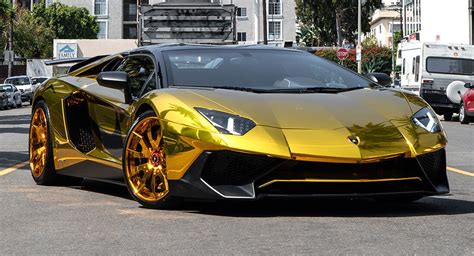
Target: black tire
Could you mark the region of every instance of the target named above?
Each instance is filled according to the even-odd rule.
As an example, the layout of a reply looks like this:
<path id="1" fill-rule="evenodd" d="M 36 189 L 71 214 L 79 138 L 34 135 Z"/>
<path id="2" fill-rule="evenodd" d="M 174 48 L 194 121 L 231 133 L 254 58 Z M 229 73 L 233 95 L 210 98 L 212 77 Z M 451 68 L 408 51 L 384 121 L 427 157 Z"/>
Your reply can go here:
<path id="1" fill-rule="evenodd" d="M 165 196 L 159 200 L 155 201 L 142 200 L 140 197 L 135 194 L 126 173 L 127 161 L 126 151 L 124 148 L 122 160 L 123 158 L 123 173 L 124 181 L 131 196 L 145 208 L 158 209 L 166 209 L 175 208 L 181 205 L 183 201 L 182 198 L 171 196 L 169 192 L 166 196 Z M 132 132 L 137 125 L 144 119 L 151 117 L 156 117 L 155 113 L 151 110 L 145 112 L 138 117 L 133 124 L 130 129 L 127 136 L 125 145 L 128 145 L 131 138 Z"/>
<path id="2" fill-rule="evenodd" d="M 453 113 L 451 112 L 447 112 L 443 114 L 444 120 L 447 121 L 451 121 L 453 116 Z"/>
<path id="3" fill-rule="evenodd" d="M 44 111 L 46 119 L 47 129 L 47 135 L 46 154 L 44 167 L 41 175 L 37 176 L 34 175 L 32 169 L 31 172 L 32 176 L 37 185 L 63 185 L 70 186 L 77 185 L 81 183 L 83 179 L 81 178 L 65 176 L 57 174 L 54 165 L 54 157 L 52 141 L 53 141 L 50 123 L 50 119 L 49 110 L 47 104 L 43 101 L 39 101 L 34 107 L 32 113 L 35 113 L 36 109 L 40 108 Z M 29 142 L 30 170 L 32 161 L 31 156 L 31 146 L 32 140 L 31 138 L 32 120 L 30 121 Z M 33 114 L 32 117 L 33 120 Z"/>
<path id="4" fill-rule="evenodd" d="M 468 124 L 470 123 L 470 119 L 467 115 L 467 113 L 464 107 L 464 105 L 462 101 L 460 104 L 459 116 L 459 120 L 461 124 Z"/>
<path id="5" fill-rule="evenodd" d="M 51 136 L 52 135 L 51 131 L 49 110 L 47 104 L 43 101 L 39 101 L 34 107 L 32 111 L 32 119 L 30 123 L 29 138 L 29 146 L 30 166 L 31 169 L 33 159 L 32 158 L 31 146 L 32 140 L 32 131 L 33 127 L 32 122 L 33 122 L 34 114 L 38 108 L 41 108 L 44 112 L 46 119 L 47 128 L 46 131 L 47 135 L 46 154 L 44 167 L 42 171 L 41 175 L 37 176 L 33 174 L 33 169 L 31 172 L 33 178 L 38 185 L 57 185 L 59 179 L 54 166 L 54 162 L 53 147 L 52 142 L 53 140 Z"/>

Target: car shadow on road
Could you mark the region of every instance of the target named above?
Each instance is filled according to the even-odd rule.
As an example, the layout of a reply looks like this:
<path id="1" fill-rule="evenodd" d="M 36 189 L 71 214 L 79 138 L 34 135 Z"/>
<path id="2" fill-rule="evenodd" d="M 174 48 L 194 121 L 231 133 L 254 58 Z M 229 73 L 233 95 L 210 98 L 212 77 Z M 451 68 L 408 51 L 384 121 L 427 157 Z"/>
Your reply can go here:
<path id="1" fill-rule="evenodd" d="M 6 152 L 0 151 L 0 170 L 4 168 L 8 168 L 13 166 L 19 163 L 27 161 L 29 159 L 29 155 L 27 151 L 11 152 Z"/>
<path id="2" fill-rule="evenodd" d="M 322 200 L 265 200 L 257 202 L 235 202 L 231 203 L 227 202 L 218 202 L 215 204 L 196 204 L 194 209 L 186 207 L 190 212 L 194 212 L 199 214 L 238 217 L 346 217 L 355 217 L 359 218 L 368 217 L 406 217 L 423 216 L 446 215 L 457 215 L 474 213 L 474 202 L 470 201 L 455 199 L 451 197 L 428 197 L 412 203 L 391 203 L 387 202 L 383 203 L 370 200 L 357 199 L 357 200 L 344 199 Z"/>
<path id="3" fill-rule="evenodd" d="M 16 115 L 14 116 L 0 116 L 0 125 L 14 125 L 29 124 L 31 116 L 29 115 Z"/>
<path id="4" fill-rule="evenodd" d="M 360 217 L 402 217 L 469 214 L 474 213 L 474 201 L 469 201 L 456 199 L 449 195 L 447 196 L 427 197 L 412 203 L 382 203 L 367 199 L 332 199 L 294 200 L 286 199 L 282 200 L 270 199 L 249 202 L 239 201 L 227 201 L 205 202 L 187 200 L 177 207 L 172 208 L 167 210 L 184 212 L 205 215 L 236 217 L 255 217 L 259 218 L 272 217 Z M 85 180 L 79 189 L 119 197 L 126 199 L 133 200 L 125 186 L 118 185 L 89 180 Z"/>
<path id="5" fill-rule="evenodd" d="M 11 128 L 0 128 L 0 134 L 4 133 L 8 133 L 23 134 L 28 134 L 29 132 L 29 128 L 18 127 L 15 127 Z"/>

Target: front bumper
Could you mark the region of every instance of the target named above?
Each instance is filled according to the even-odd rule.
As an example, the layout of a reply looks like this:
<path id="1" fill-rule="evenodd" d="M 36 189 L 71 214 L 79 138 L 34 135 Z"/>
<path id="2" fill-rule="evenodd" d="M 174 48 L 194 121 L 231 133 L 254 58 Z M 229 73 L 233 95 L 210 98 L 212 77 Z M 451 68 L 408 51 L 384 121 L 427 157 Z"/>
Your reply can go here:
<path id="1" fill-rule="evenodd" d="M 266 197 L 367 197 L 372 198 L 393 195 L 418 195 L 425 196 L 449 193 L 449 186 L 446 174 L 446 165 L 445 150 L 441 149 L 435 152 L 424 154 L 414 158 L 399 157 L 387 159 L 372 163 L 354 164 L 326 163 L 290 160 L 226 151 L 203 152 L 180 180 L 170 181 L 170 191 L 172 195 L 181 197 L 203 199 L 241 199 L 254 200 Z"/>
<path id="2" fill-rule="evenodd" d="M 21 94 L 21 98 L 23 102 L 28 101 L 32 98 L 32 92 L 25 92 Z"/>
<path id="3" fill-rule="evenodd" d="M 8 98 L 0 98 L 0 108 L 3 108 L 9 106 L 9 102 Z"/>

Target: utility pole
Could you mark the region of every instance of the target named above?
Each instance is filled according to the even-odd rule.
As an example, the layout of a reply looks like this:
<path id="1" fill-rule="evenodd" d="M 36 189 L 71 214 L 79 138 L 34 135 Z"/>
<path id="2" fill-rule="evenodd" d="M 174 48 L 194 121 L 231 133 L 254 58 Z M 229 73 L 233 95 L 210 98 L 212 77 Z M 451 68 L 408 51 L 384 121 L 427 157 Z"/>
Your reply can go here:
<path id="1" fill-rule="evenodd" d="M 13 41 L 13 21 L 14 23 L 13 15 L 14 14 L 10 13 L 9 21 L 10 21 L 9 27 L 8 46 L 8 54 L 9 58 L 8 63 L 8 77 L 12 76 L 13 67 L 14 63 Z M 12 7 L 15 8 L 16 6 L 16 0 L 12 0 L 11 3 L 12 3 Z"/>
<path id="2" fill-rule="evenodd" d="M 362 72 L 362 47 L 361 43 L 362 25 L 361 16 L 362 6 L 362 0 L 358 0 L 358 39 L 356 52 L 358 72 L 360 75 Z"/>
<path id="3" fill-rule="evenodd" d="M 267 12 L 267 2 L 266 0 L 262 0 L 263 10 L 263 42 L 266 46 L 268 43 L 268 29 Z"/>

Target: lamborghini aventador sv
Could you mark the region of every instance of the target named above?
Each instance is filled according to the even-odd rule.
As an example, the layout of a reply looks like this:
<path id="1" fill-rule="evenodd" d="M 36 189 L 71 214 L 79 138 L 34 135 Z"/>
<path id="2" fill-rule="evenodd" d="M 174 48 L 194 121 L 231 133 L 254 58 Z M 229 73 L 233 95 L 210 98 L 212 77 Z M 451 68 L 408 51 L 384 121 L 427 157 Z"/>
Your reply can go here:
<path id="1" fill-rule="evenodd" d="M 120 54 L 95 57 L 78 63 L 71 67 L 66 75 L 51 79 L 39 87 L 34 96 L 29 141 L 29 151 L 32 175 L 37 184 L 46 185 L 92 179 L 125 185 L 135 200 L 147 207 L 166 207 L 184 198 L 218 200 L 254 200 L 267 197 L 362 197 L 411 201 L 425 196 L 449 193 L 445 155 L 446 137 L 437 117 L 427 103 L 415 95 L 382 87 L 373 81 L 329 61 L 301 51 L 261 46 L 213 46 L 176 44 L 144 47 Z"/>

